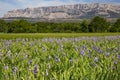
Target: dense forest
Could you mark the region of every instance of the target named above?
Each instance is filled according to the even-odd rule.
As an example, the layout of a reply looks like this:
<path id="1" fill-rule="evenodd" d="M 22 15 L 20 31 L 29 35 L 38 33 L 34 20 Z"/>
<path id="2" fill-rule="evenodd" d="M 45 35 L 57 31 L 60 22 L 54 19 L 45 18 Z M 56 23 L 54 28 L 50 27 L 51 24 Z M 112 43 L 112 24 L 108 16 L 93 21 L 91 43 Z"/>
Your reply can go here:
<path id="1" fill-rule="evenodd" d="M 85 32 L 83 33 L 94 32 L 120 32 L 120 19 L 117 19 L 116 22 L 112 23 L 108 22 L 105 18 L 97 16 L 95 17 L 89 21 L 85 20 L 84 20 L 80 22 L 59 22 L 61 23 L 53 22 L 41 22 L 31 23 L 25 20 L 16 20 L 11 22 L 7 22 L 4 20 L 0 20 L 0 33 L 80 33 Z"/>

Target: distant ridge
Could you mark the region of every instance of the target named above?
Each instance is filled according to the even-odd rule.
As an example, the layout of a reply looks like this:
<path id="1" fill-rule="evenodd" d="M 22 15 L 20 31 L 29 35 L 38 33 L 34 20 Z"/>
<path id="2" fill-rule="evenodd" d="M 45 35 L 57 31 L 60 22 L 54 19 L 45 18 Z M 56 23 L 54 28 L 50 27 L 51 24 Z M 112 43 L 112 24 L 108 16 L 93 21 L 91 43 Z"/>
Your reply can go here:
<path id="1" fill-rule="evenodd" d="M 106 4 L 95 3 L 91 4 L 82 4 L 66 5 L 56 6 L 42 7 L 30 8 L 22 9 L 18 9 L 10 11 L 9 11 L 5 14 L 3 18 L 14 18 L 18 17 L 21 18 L 19 17 L 25 18 L 23 17 L 28 18 L 32 18 L 47 19 L 51 19 L 49 20 L 56 19 L 81 19 L 85 18 L 87 19 L 91 18 L 95 16 L 101 16 L 107 18 L 120 18 L 120 5 Z"/>

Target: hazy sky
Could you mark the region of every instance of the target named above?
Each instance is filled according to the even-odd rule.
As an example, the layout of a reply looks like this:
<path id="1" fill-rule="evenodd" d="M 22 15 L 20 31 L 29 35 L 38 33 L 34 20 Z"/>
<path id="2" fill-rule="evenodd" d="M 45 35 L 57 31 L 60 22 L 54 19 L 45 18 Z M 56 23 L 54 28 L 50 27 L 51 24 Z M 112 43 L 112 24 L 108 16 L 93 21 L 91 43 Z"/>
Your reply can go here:
<path id="1" fill-rule="evenodd" d="M 68 4 L 83 3 L 115 3 L 119 4 L 120 2 L 120 0 L 0 0 L 0 17 L 2 17 L 6 12 L 14 9 L 18 9 L 30 7 L 47 6 L 54 6 Z"/>

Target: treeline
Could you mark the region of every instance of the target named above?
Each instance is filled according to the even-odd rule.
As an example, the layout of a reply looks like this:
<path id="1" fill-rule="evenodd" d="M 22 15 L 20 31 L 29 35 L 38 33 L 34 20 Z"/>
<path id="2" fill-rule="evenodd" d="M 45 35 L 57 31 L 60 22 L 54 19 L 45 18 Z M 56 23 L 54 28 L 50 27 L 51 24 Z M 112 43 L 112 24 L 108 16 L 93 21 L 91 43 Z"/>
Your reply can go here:
<path id="1" fill-rule="evenodd" d="M 78 23 L 79 22 L 74 23 L 70 22 L 63 22 L 59 23 L 51 22 L 41 22 L 31 23 L 25 20 L 18 20 L 11 22 L 7 22 L 3 20 L 0 20 L 0 33 L 69 33 L 76 32 L 74 33 L 87 32 L 120 32 L 120 19 L 117 19 L 116 22 L 112 23 L 109 22 L 104 18 L 98 16 L 94 17 L 91 21 L 84 20 Z"/>

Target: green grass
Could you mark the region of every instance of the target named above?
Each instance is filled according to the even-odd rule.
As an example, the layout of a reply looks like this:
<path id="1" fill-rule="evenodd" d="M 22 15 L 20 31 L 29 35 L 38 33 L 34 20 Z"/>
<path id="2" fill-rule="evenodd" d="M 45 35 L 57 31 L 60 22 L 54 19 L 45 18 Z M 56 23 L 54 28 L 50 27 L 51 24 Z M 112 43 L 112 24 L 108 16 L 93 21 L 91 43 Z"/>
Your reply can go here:
<path id="1" fill-rule="evenodd" d="M 55 37 L 59 38 L 64 37 L 69 37 L 67 38 L 71 37 L 75 37 L 88 36 L 113 36 L 120 35 L 120 33 L 1 33 L 0 35 L 0 39 L 9 39 L 22 38 L 37 38 L 50 37 Z"/>

